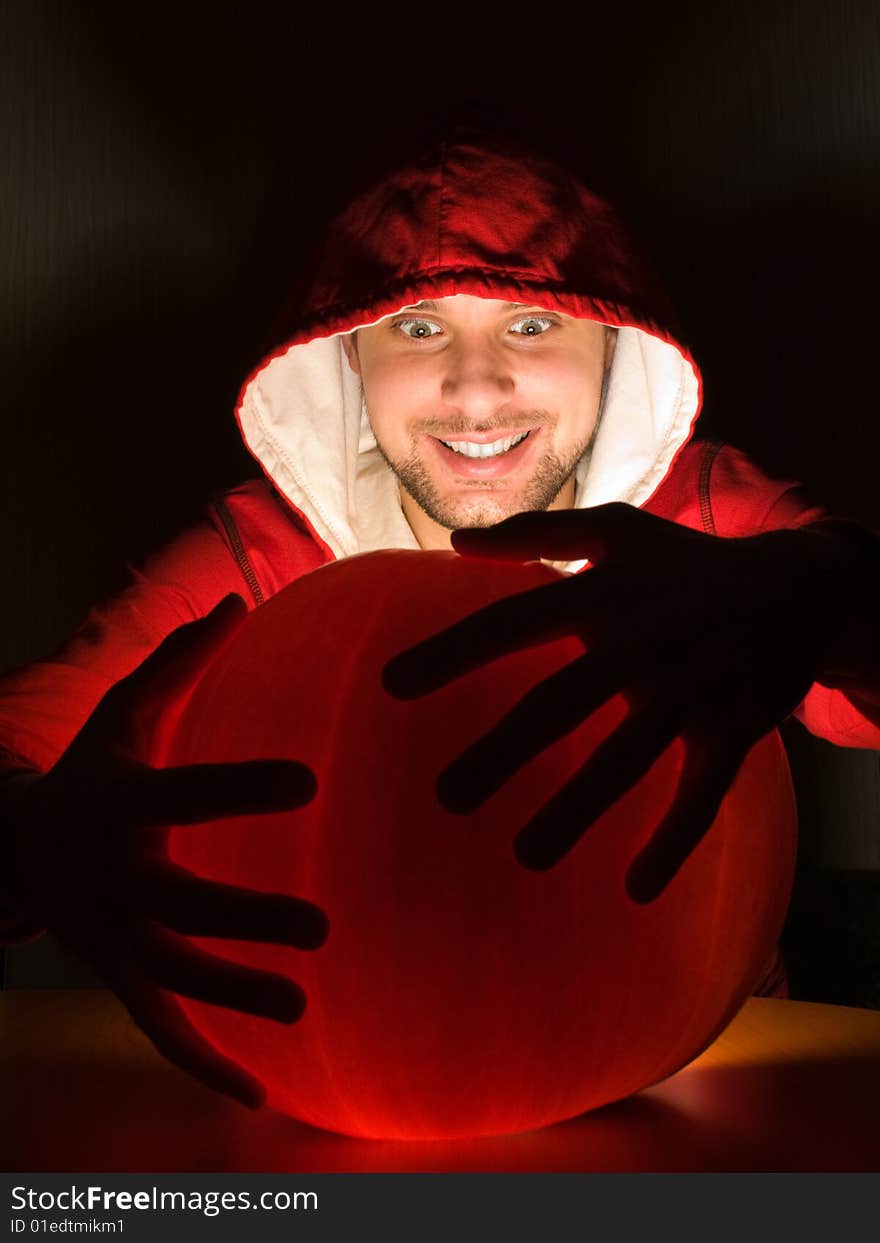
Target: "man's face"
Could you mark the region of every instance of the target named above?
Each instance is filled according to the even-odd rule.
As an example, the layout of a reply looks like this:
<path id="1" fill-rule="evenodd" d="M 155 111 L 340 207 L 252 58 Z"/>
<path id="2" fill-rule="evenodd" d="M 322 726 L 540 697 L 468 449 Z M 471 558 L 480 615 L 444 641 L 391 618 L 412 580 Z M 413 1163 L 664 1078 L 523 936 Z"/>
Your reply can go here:
<path id="1" fill-rule="evenodd" d="M 366 408 L 379 448 L 401 482 L 403 509 L 423 547 L 448 545 L 448 532 L 459 527 L 489 525 L 519 511 L 570 507 L 574 498 L 574 468 L 590 444 L 596 427 L 604 369 L 610 357 L 603 325 L 531 306 L 458 295 L 414 306 L 342 340 L 350 363 L 362 378 Z"/>

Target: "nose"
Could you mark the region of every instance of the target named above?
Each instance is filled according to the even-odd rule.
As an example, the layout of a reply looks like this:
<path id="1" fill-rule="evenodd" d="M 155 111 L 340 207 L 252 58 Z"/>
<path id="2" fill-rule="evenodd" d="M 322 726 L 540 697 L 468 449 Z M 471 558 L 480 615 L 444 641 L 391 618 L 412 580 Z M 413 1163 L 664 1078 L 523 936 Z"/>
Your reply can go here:
<path id="1" fill-rule="evenodd" d="M 444 355 L 444 372 L 441 382 L 441 391 L 444 402 L 469 418 L 476 420 L 489 418 L 514 394 L 515 382 L 510 363 L 503 350 L 491 341 L 481 339 L 468 341 L 459 340 Z"/>

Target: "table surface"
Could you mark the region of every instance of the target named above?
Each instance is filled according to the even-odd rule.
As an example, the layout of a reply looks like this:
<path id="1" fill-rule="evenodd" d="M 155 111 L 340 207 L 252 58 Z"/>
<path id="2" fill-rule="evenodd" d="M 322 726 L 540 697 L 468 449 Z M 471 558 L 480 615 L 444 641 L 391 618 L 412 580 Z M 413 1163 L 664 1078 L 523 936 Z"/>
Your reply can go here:
<path id="1" fill-rule="evenodd" d="M 599 1171 L 880 1171 L 880 1012 L 809 1003 L 753 998 L 708 1050 L 677 1075 L 631 1098 L 558 1125 L 518 1135 L 454 1142 L 363 1141 L 323 1132 L 266 1109 L 254 1113 L 205 1088 L 159 1057 L 116 999 L 104 990 L 12 990 L 0 995 L 0 1033 L 3 1043 L 0 1088 L 13 1148 L 0 1158 L 7 1171 L 54 1172 L 318 1172 L 481 1171 L 504 1172 Z"/>

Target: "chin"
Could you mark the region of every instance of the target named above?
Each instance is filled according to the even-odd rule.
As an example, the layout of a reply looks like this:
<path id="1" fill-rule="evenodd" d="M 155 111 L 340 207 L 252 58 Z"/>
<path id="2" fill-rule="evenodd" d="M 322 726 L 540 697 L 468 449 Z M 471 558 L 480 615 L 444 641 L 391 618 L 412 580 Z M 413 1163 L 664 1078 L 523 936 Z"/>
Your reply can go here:
<path id="1" fill-rule="evenodd" d="M 451 502 L 439 507 L 440 512 L 433 517 L 451 530 L 472 527 L 479 528 L 493 525 L 523 510 L 525 506 L 521 498 L 517 497 L 504 501 L 483 497 L 467 501 Z"/>

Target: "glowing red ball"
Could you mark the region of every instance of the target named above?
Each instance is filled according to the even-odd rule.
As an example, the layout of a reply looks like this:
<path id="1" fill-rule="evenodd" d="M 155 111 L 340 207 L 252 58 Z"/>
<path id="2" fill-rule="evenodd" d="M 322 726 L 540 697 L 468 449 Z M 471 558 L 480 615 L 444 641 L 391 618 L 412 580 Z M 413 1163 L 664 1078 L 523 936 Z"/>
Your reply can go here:
<path id="1" fill-rule="evenodd" d="M 537 874 L 519 865 L 511 847 L 516 832 L 625 716 L 626 704 L 617 698 L 523 769 L 479 811 L 461 817 L 442 810 L 435 793 L 437 774 L 539 681 L 584 651 L 574 637 L 506 657 L 418 701 L 396 702 L 381 687 L 381 670 L 389 658 L 492 600 L 554 580 L 550 568 L 461 559 L 453 554 L 391 551 L 348 559 L 311 572 L 252 613 L 208 670 L 160 748 L 161 765 L 285 756 L 307 762 L 318 777 L 319 793 L 310 807 L 293 812 L 172 831 L 171 857 L 207 878 L 310 899 L 327 911 L 331 934 L 318 951 L 213 940 L 198 943 L 239 962 L 285 972 L 305 989 L 308 1008 L 293 1027 L 186 1000 L 190 1019 L 217 1047 L 263 1079 L 271 1106 L 323 1128 L 362 1137 L 446 1138 L 520 1131 L 549 1124 L 626 1096 L 677 1071 L 705 1047 L 743 1004 L 776 940 L 786 909 L 794 858 L 794 811 L 789 775 L 778 736 L 766 737 L 748 756 L 712 828 L 665 892 L 650 905 L 637 905 L 625 894 L 624 873 L 673 799 L 683 752 L 675 743 L 632 790 L 601 818 L 556 868 Z"/>

